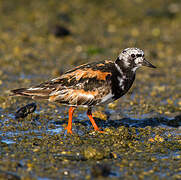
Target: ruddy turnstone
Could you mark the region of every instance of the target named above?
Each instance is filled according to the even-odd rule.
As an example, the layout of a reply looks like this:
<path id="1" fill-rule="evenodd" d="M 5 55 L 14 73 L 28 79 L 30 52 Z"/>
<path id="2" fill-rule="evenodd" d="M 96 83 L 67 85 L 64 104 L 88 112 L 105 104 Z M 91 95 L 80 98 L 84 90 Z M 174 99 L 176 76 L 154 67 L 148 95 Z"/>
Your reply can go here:
<path id="1" fill-rule="evenodd" d="M 136 69 L 142 66 L 146 66 L 152 68 L 157 68 L 146 60 L 144 56 L 144 52 L 140 49 L 136 48 L 127 48 L 122 51 L 114 62 L 109 60 L 105 60 L 100 62 L 94 62 L 81 65 L 73 69 L 68 71 L 59 77 L 43 83 L 39 85 L 28 88 L 23 88 L 12 90 L 12 95 L 29 97 L 33 99 L 43 99 L 47 100 L 51 102 L 55 102 L 70 106 L 69 111 L 69 117 L 67 129 L 67 133 L 72 133 L 72 116 L 75 108 L 79 106 L 83 106 L 88 108 L 87 114 L 93 126 L 95 131 L 100 131 L 94 120 L 92 116 L 92 107 L 98 105 L 112 102 L 112 101 L 116 100 L 125 94 L 129 90 L 133 83 L 135 78 Z"/>

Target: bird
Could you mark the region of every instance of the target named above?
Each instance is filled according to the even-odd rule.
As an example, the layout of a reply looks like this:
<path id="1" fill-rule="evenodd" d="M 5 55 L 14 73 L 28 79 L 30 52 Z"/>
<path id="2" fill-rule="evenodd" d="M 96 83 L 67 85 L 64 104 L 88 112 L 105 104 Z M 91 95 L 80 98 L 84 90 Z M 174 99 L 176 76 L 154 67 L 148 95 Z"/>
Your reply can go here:
<path id="1" fill-rule="evenodd" d="M 87 108 L 87 115 L 92 124 L 95 131 L 104 132 L 99 129 L 92 116 L 92 108 L 97 105 L 106 104 L 110 103 L 118 99 L 122 96 L 126 94 L 131 87 L 135 79 L 136 71 L 140 66 L 146 66 L 152 68 L 157 68 L 147 60 L 144 55 L 144 51 L 140 49 L 135 47 L 131 47 L 123 50 L 118 56 L 115 61 L 111 61 L 110 59 L 97 62 L 92 62 L 78 66 L 66 72 L 58 77 L 51 80 L 46 81 L 38 85 L 33 86 L 29 88 L 23 88 L 11 90 L 11 95 L 16 96 L 22 96 L 31 98 L 35 100 L 41 99 L 46 100 L 69 106 L 69 115 L 68 124 L 65 129 L 66 129 L 68 134 L 72 134 L 72 118 L 74 110 L 78 107 L 82 106 Z"/>

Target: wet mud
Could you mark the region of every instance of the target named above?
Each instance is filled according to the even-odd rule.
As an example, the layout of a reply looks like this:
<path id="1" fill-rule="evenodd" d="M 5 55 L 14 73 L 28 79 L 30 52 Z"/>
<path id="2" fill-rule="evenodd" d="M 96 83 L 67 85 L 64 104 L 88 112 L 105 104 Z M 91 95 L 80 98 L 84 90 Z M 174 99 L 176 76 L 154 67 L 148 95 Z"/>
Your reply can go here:
<path id="1" fill-rule="evenodd" d="M 159 0 L 148 1 L 138 0 L 129 1 L 124 0 L 118 1 L 79 0 L 69 1 L 46 1 L 42 0 L 36 1 L 10 0 L 8 1 L 0 1 L 0 19 L 1 23 L 0 34 L 0 179 L 122 179 L 181 179 L 181 70 L 181 38 L 180 34 L 181 24 L 181 3 L 177 0 L 169 0 L 165 1 Z M 99 133 L 95 132 L 85 113 L 86 109 L 82 108 L 76 109 L 73 119 L 73 135 L 68 135 L 65 130 L 68 120 L 68 107 L 43 101 L 35 101 L 25 98 L 9 96 L 9 90 L 22 87 L 28 87 L 56 77 L 71 68 L 84 63 L 108 59 L 115 60 L 122 49 L 134 46 L 144 49 L 146 58 L 155 65 L 157 69 L 142 68 L 138 70 L 134 85 L 126 95 L 118 100 L 108 105 L 95 107 L 93 114 L 97 124 L 106 133 Z M 16 112 L 30 103 L 36 103 L 36 111 L 20 111 L 26 114 L 16 117 Z M 56 27 L 62 27 L 62 33 Z"/>

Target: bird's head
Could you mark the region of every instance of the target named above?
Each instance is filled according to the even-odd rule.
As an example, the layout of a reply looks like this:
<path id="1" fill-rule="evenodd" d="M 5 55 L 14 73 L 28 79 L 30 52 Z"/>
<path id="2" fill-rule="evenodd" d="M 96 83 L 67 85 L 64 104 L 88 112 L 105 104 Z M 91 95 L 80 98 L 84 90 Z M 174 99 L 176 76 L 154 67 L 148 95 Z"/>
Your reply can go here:
<path id="1" fill-rule="evenodd" d="M 132 70 L 134 73 L 136 70 L 136 69 L 142 66 L 146 66 L 152 68 L 157 68 L 145 59 L 143 50 L 136 48 L 127 48 L 123 50 L 119 55 L 115 63 L 120 67 Z"/>

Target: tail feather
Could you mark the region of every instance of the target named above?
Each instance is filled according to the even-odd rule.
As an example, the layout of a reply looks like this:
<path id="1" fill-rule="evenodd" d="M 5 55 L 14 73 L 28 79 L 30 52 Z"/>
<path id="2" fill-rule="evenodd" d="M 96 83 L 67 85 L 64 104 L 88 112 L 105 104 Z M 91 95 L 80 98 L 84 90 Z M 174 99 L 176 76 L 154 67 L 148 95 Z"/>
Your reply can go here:
<path id="1" fill-rule="evenodd" d="M 41 89 L 35 88 L 19 88 L 21 89 L 17 89 L 11 90 L 11 92 L 10 96 L 22 96 L 29 97 L 33 99 L 48 99 L 49 97 L 50 91 L 49 89 L 45 89 L 39 88 Z"/>
<path id="2" fill-rule="evenodd" d="M 31 96 L 29 95 L 24 93 L 27 91 L 27 88 L 19 88 L 21 89 L 16 89 L 9 91 L 11 92 L 10 96 Z"/>

